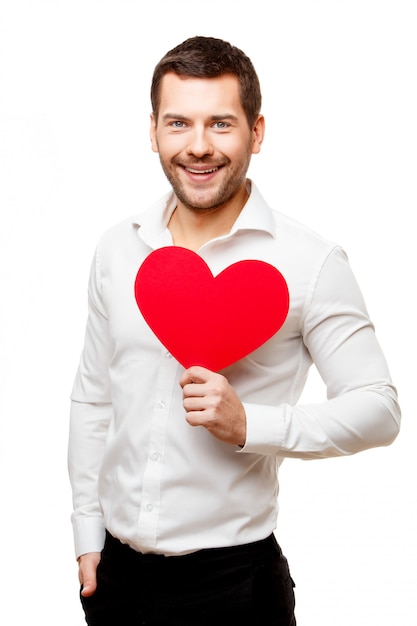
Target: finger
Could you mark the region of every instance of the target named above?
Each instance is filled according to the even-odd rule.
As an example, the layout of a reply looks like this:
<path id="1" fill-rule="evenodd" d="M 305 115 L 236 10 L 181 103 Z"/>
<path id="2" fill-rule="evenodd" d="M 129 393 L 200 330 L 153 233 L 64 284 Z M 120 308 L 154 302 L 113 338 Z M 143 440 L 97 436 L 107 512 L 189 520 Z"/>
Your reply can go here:
<path id="1" fill-rule="evenodd" d="M 183 402 L 183 406 L 186 412 L 188 413 L 192 411 L 203 411 L 208 408 L 208 403 L 203 396 L 184 396 Z"/>
<path id="2" fill-rule="evenodd" d="M 183 399 L 188 398 L 200 398 L 206 395 L 206 388 L 205 384 L 195 383 L 186 383 L 183 388 Z"/>
<path id="3" fill-rule="evenodd" d="M 193 366 L 184 371 L 180 381 L 181 388 L 188 384 L 202 383 L 203 384 L 208 381 L 213 374 L 213 372 L 201 366 Z"/>
<path id="4" fill-rule="evenodd" d="M 194 412 L 190 412 L 186 413 L 185 418 L 188 425 L 192 427 L 196 427 L 201 426 L 206 427 L 206 422 L 204 419 L 203 413 L 200 411 L 192 411 Z"/>

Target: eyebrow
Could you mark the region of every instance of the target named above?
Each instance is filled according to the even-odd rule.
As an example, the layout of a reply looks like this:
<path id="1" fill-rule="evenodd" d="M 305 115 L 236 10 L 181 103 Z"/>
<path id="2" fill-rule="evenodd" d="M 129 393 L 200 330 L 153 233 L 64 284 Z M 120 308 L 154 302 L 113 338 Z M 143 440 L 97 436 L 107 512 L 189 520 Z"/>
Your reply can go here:
<path id="1" fill-rule="evenodd" d="M 210 116 L 208 119 L 210 121 L 219 121 L 228 120 L 232 121 L 237 122 L 238 120 L 237 116 L 230 114 L 226 114 L 220 115 L 218 114 Z M 187 121 L 189 118 L 186 116 L 179 114 L 172 113 L 168 112 L 162 116 L 162 120 L 165 121 L 171 120 L 173 119 L 181 121 Z"/>

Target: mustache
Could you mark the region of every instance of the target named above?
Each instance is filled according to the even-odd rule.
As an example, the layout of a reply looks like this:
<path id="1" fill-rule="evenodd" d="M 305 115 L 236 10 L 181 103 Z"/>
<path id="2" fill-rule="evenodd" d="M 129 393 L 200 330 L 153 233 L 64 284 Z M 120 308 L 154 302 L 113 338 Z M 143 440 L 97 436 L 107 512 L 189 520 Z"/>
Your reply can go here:
<path id="1" fill-rule="evenodd" d="M 217 168 L 221 167 L 230 163 L 230 159 L 225 159 L 214 161 L 208 158 L 199 159 L 185 160 L 181 158 L 174 158 L 172 161 L 174 165 L 177 165 L 185 168 L 194 169 L 204 168 L 205 169 Z"/>

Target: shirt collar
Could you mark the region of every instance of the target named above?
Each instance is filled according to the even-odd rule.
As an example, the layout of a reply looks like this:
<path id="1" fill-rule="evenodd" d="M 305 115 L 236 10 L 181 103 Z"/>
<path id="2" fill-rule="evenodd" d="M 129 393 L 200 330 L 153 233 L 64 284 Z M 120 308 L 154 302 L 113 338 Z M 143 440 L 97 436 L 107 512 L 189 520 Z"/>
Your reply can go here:
<path id="1" fill-rule="evenodd" d="M 145 211 L 137 215 L 132 219 L 132 223 L 138 228 L 138 234 L 140 238 L 154 249 L 168 245 L 172 245 L 172 239 L 167 226 L 177 203 L 174 193 L 170 191 L 163 196 Z M 229 237 L 242 230 L 257 230 L 264 231 L 276 238 L 276 227 L 271 208 L 267 204 L 255 184 L 248 178 L 247 185 L 249 197 L 238 218 L 230 231 Z"/>

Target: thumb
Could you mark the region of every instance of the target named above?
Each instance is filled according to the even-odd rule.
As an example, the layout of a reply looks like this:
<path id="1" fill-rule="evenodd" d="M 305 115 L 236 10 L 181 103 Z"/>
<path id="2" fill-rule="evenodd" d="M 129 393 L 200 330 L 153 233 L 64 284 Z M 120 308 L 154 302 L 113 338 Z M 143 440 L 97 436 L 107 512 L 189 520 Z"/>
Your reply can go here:
<path id="1" fill-rule="evenodd" d="M 82 585 L 81 595 L 84 597 L 88 597 L 93 595 L 95 593 L 97 586 L 95 577 L 91 577 L 90 579 L 86 579 L 86 580 Z"/>
<path id="2" fill-rule="evenodd" d="M 94 594 L 97 588 L 96 575 L 97 566 L 100 560 L 100 553 L 89 553 L 80 557 L 79 562 L 79 577 L 82 588 L 81 595 L 84 597 L 88 597 Z"/>

